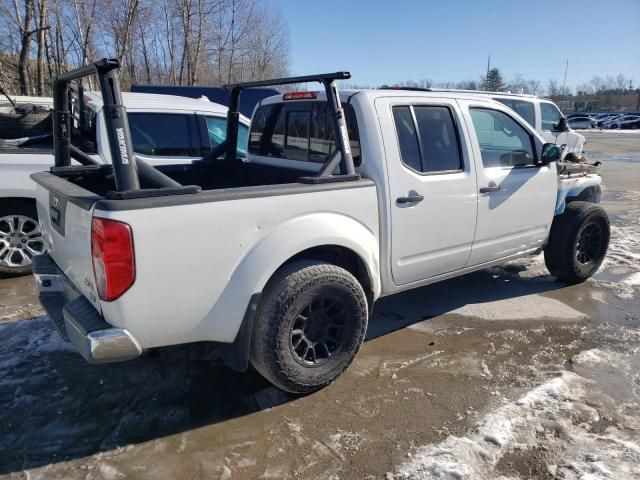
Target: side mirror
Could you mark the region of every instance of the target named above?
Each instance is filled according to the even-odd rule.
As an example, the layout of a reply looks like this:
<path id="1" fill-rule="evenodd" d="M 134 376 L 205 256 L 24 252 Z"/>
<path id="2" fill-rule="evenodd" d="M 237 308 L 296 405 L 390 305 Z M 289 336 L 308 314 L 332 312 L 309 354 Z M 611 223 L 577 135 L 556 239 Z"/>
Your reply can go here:
<path id="1" fill-rule="evenodd" d="M 560 147 L 555 144 L 551 143 L 547 143 L 543 145 L 542 151 L 541 158 L 537 165 L 538 166 L 545 166 L 560 159 L 562 151 Z"/>
<path id="2" fill-rule="evenodd" d="M 568 130 L 568 125 L 567 121 L 565 117 L 561 117 L 558 123 L 555 128 L 556 131 L 563 132 Z"/>

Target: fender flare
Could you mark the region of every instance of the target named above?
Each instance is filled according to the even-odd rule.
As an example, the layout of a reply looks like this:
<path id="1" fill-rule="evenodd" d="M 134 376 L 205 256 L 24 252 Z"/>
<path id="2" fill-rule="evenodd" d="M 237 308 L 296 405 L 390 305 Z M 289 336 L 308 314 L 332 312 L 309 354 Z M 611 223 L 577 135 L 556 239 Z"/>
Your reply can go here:
<path id="1" fill-rule="evenodd" d="M 563 186 L 563 180 L 560 181 L 557 196 L 556 206 L 554 215 L 559 215 L 563 213 L 568 202 L 575 200 L 580 200 L 591 201 L 594 203 L 599 203 L 601 194 L 601 177 L 583 177 L 575 179 L 572 185 L 567 185 Z M 588 194 L 592 199 L 583 197 Z"/>
<path id="2" fill-rule="evenodd" d="M 253 325 L 263 289 L 274 273 L 292 258 L 310 248 L 326 246 L 339 246 L 353 251 L 362 261 L 366 268 L 370 280 L 373 299 L 379 297 L 381 290 L 379 268 L 379 246 L 377 235 L 357 220 L 341 214 L 330 212 L 320 212 L 294 218 L 280 225 L 254 245 L 238 263 L 214 308 L 220 312 L 245 312 L 233 342 L 223 345 L 222 357 L 225 364 L 234 370 L 245 371 L 248 366 L 250 342 Z"/>

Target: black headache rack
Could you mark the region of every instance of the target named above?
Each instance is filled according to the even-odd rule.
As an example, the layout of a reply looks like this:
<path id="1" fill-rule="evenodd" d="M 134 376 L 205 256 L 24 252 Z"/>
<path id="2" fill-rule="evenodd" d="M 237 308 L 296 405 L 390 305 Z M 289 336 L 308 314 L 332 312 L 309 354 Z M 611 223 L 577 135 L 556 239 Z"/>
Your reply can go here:
<path id="1" fill-rule="evenodd" d="M 52 173 L 62 176 L 101 174 L 113 172 L 116 191 L 108 192 L 106 196 L 111 199 L 124 199 L 196 193 L 202 189 L 197 186 L 184 186 L 134 155 L 127 116 L 120 89 L 118 75 L 120 64 L 118 60 L 106 58 L 53 78 L 54 104 L 53 127 L 55 166 L 50 169 Z M 230 103 L 227 118 L 227 138 L 206 157 L 213 160 L 224 153 L 227 162 L 241 162 L 236 155 L 239 125 L 239 97 L 244 88 L 269 86 L 317 81 L 324 85 L 333 120 L 337 148 L 329 156 L 318 173 L 314 176 L 299 178 L 300 183 L 324 183 L 360 179 L 355 171 L 344 114 L 340 101 L 335 80 L 351 78 L 350 72 L 337 72 L 325 74 L 283 78 L 226 85 L 230 93 Z M 102 95 L 105 124 L 110 148 L 112 165 L 102 165 L 71 143 L 71 121 L 75 118 L 73 109 L 79 109 L 81 119 L 84 99 L 82 85 L 78 81 L 93 74 L 98 78 Z M 140 189 L 140 178 L 153 188 Z M 82 166 L 71 166 L 71 158 L 78 161 Z M 340 166 L 340 175 L 332 174 Z"/>
<path id="2" fill-rule="evenodd" d="M 336 80 L 350 79 L 352 75 L 348 72 L 329 73 L 246 82 L 227 85 L 223 86 L 230 91 L 230 101 L 227 119 L 227 138 L 213 153 L 224 153 L 227 161 L 235 160 L 236 154 L 239 119 L 239 101 L 242 90 L 246 88 L 273 86 L 311 82 L 318 82 L 323 84 L 332 117 L 336 142 L 336 148 L 327 158 L 319 172 L 314 176 L 302 177 L 298 180 L 303 183 L 321 183 L 359 179 L 360 175 L 356 173 L 350 146 L 344 112 L 339 98 Z M 338 166 L 340 166 L 340 175 L 332 175 Z"/>
<path id="3" fill-rule="evenodd" d="M 194 193 L 199 191 L 199 187 L 191 186 L 184 187 L 150 165 L 134 156 L 126 111 L 123 103 L 118 78 L 119 60 L 106 58 L 52 78 L 54 101 L 53 130 L 55 166 L 51 168 L 51 172 L 60 175 L 89 174 L 96 173 L 113 172 L 117 192 L 110 192 L 106 195 L 111 198 L 132 198 L 167 194 Z M 102 165 L 71 143 L 71 120 L 77 118 L 81 121 L 84 98 L 83 89 L 80 80 L 93 74 L 97 77 L 102 94 L 105 123 L 112 159 L 112 165 Z M 140 189 L 140 177 L 155 189 Z M 78 161 L 82 166 L 71 166 L 71 158 Z"/>

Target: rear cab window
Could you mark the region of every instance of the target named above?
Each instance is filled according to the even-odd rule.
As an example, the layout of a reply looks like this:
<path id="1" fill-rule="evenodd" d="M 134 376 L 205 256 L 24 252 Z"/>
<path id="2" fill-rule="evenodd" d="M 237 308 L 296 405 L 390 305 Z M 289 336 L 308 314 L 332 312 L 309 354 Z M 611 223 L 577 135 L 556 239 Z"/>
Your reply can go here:
<path id="1" fill-rule="evenodd" d="M 326 101 L 307 101 L 294 100 L 270 104 L 259 107 L 254 115 L 251 126 L 248 150 L 251 155 L 277 158 L 296 161 L 323 164 L 336 147 L 333 124 Z M 342 103 L 355 167 L 361 164 L 361 157 L 359 135 L 355 113 L 352 106 L 347 103 Z"/>

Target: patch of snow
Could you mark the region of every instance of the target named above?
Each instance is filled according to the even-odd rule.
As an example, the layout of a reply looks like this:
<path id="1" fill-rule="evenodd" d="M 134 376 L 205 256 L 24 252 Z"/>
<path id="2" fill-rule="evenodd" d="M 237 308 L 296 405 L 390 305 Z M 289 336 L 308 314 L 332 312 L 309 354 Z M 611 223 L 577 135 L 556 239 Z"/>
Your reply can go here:
<path id="1" fill-rule="evenodd" d="M 462 437 L 450 436 L 440 443 L 421 447 L 411 455 L 411 459 L 398 468 L 394 478 L 401 480 L 411 480 L 456 478 L 490 479 L 501 478 L 499 462 L 506 454 L 544 448 L 547 457 L 535 459 L 531 455 L 524 460 L 543 462 L 550 474 L 562 478 L 598 479 L 613 478 L 621 480 L 640 478 L 640 442 L 633 427 L 629 430 L 612 425 L 603 430 L 595 427 L 603 418 L 605 406 L 617 405 L 607 394 L 607 388 L 599 389 L 597 382 L 572 372 L 564 371 L 559 376 L 533 389 L 516 401 L 506 403 L 484 417 L 471 432 Z M 575 356 L 572 363 L 586 367 L 613 361 L 622 364 L 637 356 L 638 351 L 626 352 L 591 350 Z M 636 368 L 621 371 L 627 382 L 637 381 Z M 637 407 L 633 412 L 640 417 Z M 636 391 L 635 401 L 640 400 Z M 625 421 L 624 425 L 636 425 Z"/>
<path id="2" fill-rule="evenodd" d="M 623 226 L 611 226 L 611 237 L 606 257 L 600 270 L 614 266 L 621 266 L 638 267 L 640 264 L 640 221 L 628 222 Z"/>

